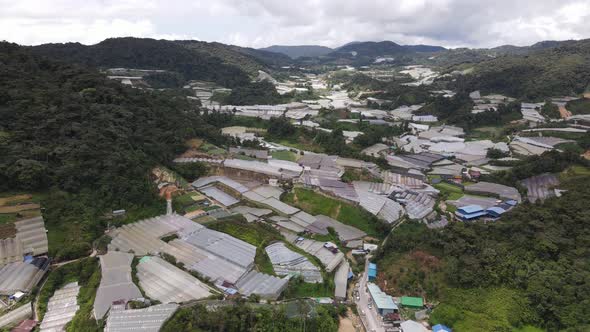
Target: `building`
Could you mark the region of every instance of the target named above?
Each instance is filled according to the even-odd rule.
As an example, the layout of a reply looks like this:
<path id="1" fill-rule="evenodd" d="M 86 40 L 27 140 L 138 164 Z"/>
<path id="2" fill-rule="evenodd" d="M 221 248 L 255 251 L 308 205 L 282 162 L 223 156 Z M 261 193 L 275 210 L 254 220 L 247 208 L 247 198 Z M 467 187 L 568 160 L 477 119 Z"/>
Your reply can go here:
<path id="1" fill-rule="evenodd" d="M 424 303 L 423 298 L 419 297 L 415 297 L 403 296 L 400 299 L 400 301 L 401 305 L 405 307 L 412 308 L 420 309 L 424 307 Z"/>
<path id="2" fill-rule="evenodd" d="M 151 331 L 159 331 L 166 320 L 170 318 L 179 306 L 173 303 L 171 304 L 160 304 L 141 309 L 126 309 L 124 304 L 113 305 L 106 322 L 105 332 L 134 331 L 132 330 Z"/>
<path id="3" fill-rule="evenodd" d="M 453 330 L 446 326 L 441 324 L 436 324 L 438 325 L 434 325 L 432 329 L 433 332 L 453 332 L 451 331 Z"/>
<path id="4" fill-rule="evenodd" d="M 481 206 L 477 205 L 470 205 L 459 208 L 455 213 L 456 216 L 463 221 L 467 221 L 474 220 L 480 217 L 487 215 L 487 213 Z"/>
<path id="5" fill-rule="evenodd" d="M 377 268 L 376 264 L 372 263 L 369 263 L 368 272 L 368 277 L 369 281 L 372 281 L 376 279 L 377 275 Z"/>
<path id="6" fill-rule="evenodd" d="M 374 304 L 377 311 L 381 316 L 384 316 L 396 313 L 398 313 L 399 309 L 391 296 L 383 292 L 377 285 L 372 283 L 368 283 L 367 286 L 370 296 L 371 300 Z"/>
<path id="7" fill-rule="evenodd" d="M 494 218 L 498 218 L 502 216 L 501 215 L 505 213 L 507 211 L 503 208 L 498 206 L 493 206 L 495 207 L 491 207 L 485 210 L 488 215 Z"/>

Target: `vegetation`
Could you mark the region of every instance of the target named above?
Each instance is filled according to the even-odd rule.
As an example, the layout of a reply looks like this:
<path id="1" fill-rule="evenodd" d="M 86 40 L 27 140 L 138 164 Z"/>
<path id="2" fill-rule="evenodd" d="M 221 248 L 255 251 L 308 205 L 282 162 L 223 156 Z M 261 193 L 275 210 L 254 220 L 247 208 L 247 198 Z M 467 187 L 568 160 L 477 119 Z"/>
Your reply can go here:
<path id="1" fill-rule="evenodd" d="M 559 119 L 561 118 L 558 106 L 550 102 L 546 102 L 540 110 L 540 114 L 546 117 L 553 119 Z"/>
<path id="2" fill-rule="evenodd" d="M 95 71 L 72 65 L 61 64 L 36 56 L 13 44 L 0 43 L 1 76 L 0 81 L 0 131 L 8 134 L 0 146 L 0 190 L 33 190 L 47 193 L 42 201 L 43 213 L 49 233 L 50 255 L 59 260 L 79 257 L 89 252 L 92 240 L 98 238 L 109 221 L 101 217 L 114 209 L 127 209 L 127 217 L 111 221 L 122 224 L 135 218 L 152 216 L 163 212 L 164 206 L 149 179 L 149 170 L 159 164 L 168 165 L 175 155 L 185 149 L 184 144 L 187 139 L 202 136 L 216 142 L 225 142 L 218 130 L 206 123 L 185 97 L 172 92 L 144 91 L 125 87 Z"/>
<path id="3" fill-rule="evenodd" d="M 521 291 L 505 288 L 484 288 L 480 289 L 447 289 L 444 296 L 445 301 L 435 308 L 429 321 L 433 324 L 448 324 L 453 326 L 453 330 L 458 332 L 467 331 L 510 331 L 518 327 L 523 327 L 523 322 L 535 322 L 540 319 L 535 312 L 530 301 Z"/>
<path id="4" fill-rule="evenodd" d="M 231 88 L 247 84 L 250 80 L 247 73 L 234 64 L 229 64 L 217 55 L 197 51 L 193 48 L 184 46 L 178 42 L 143 38 L 132 38 L 111 38 L 94 45 L 87 46 L 77 43 L 55 44 L 45 44 L 31 48 L 32 52 L 52 58 L 93 67 L 112 68 L 120 67 L 129 68 L 166 70 L 180 75 L 185 80 L 196 80 L 211 81 L 223 86 Z M 157 77 L 160 82 L 162 77 Z"/>
<path id="5" fill-rule="evenodd" d="M 491 148 L 487 150 L 486 156 L 487 158 L 494 159 L 498 159 L 506 157 L 510 156 L 509 155 L 509 153 L 495 148 Z"/>
<path id="6" fill-rule="evenodd" d="M 509 55 L 499 56 L 491 60 L 482 62 L 476 65 L 473 74 L 457 77 L 455 86 L 460 90 L 467 91 L 481 90 L 482 92 L 501 93 L 512 97 L 530 100 L 541 100 L 550 96 L 578 95 L 586 90 L 590 82 L 590 40 L 586 40 L 563 42 L 557 47 L 531 52 L 525 55 Z"/>
<path id="7" fill-rule="evenodd" d="M 452 223 L 443 230 L 431 230 L 422 225 L 407 223 L 403 224 L 395 230 L 377 256 L 381 265 L 396 263 L 396 255 L 410 254 L 420 251 L 436 258 L 440 263 L 438 268 L 445 278 L 434 287 L 432 278 L 415 278 L 412 283 L 416 289 L 421 290 L 431 299 L 436 299 L 443 303 L 433 314 L 433 320 L 470 332 L 479 321 L 490 325 L 492 330 L 499 326 L 517 328 L 527 324 L 544 327 L 549 330 L 586 327 L 590 324 L 583 299 L 587 297 L 590 291 L 581 281 L 590 278 L 588 236 L 578 230 L 586 228 L 589 220 L 586 203 L 590 197 L 590 178 L 584 168 L 577 167 L 565 173 L 561 187 L 568 190 L 562 197 L 549 199 L 541 204 L 523 203 L 494 223 Z M 552 170 L 557 170 L 566 164 L 567 156 L 546 154 L 515 168 L 506 178 L 517 179 Z M 383 277 L 390 280 L 397 275 L 388 270 Z M 495 302 L 507 296 L 511 301 Z M 482 305 L 470 305 L 476 301 Z M 446 293 L 440 291 L 450 287 Z"/>
<path id="8" fill-rule="evenodd" d="M 582 114 L 590 114 L 590 99 L 586 98 L 582 98 L 577 100 L 571 101 L 566 104 L 566 109 L 575 115 Z"/>
<path id="9" fill-rule="evenodd" d="M 376 236 L 381 238 L 387 235 L 389 227 L 390 226 L 365 210 L 359 207 L 344 202 L 315 192 L 311 190 L 300 188 L 294 188 L 293 192 L 284 196 L 284 201 L 305 211 L 313 215 L 322 214 L 333 218 L 345 224 L 353 226 L 363 231 L 372 236 Z"/>
<path id="10" fill-rule="evenodd" d="M 222 103 L 232 105 L 244 105 L 267 104 L 273 105 L 289 101 L 290 100 L 280 95 L 276 90 L 275 85 L 266 80 L 258 82 L 250 82 L 242 84 L 233 88 L 230 94 L 225 97 L 222 101 Z"/>
<path id="11" fill-rule="evenodd" d="M 200 177 L 208 173 L 208 168 L 206 164 L 198 162 L 193 163 L 175 163 L 172 167 L 173 170 L 185 179 L 189 181 L 193 181 Z"/>
<path id="12" fill-rule="evenodd" d="M 282 150 L 280 151 L 273 151 L 272 150 L 271 155 L 273 159 L 283 160 L 295 162 L 297 159 L 297 155 L 293 152 L 286 150 Z"/>
<path id="13" fill-rule="evenodd" d="M 328 306 L 316 306 L 311 313 L 307 312 L 299 312 L 289 315 L 283 307 L 265 306 L 252 306 L 242 303 L 235 305 L 221 306 L 210 312 L 203 304 L 179 309 L 170 320 L 166 322 L 162 329 L 163 332 L 174 331 L 225 331 L 229 332 L 248 331 L 272 331 L 283 332 L 304 330 L 315 331 L 336 332 L 338 328 L 338 313 L 336 307 Z"/>
<path id="14" fill-rule="evenodd" d="M 226 233 L 257 247 L 257 251 L 255 261 L 259 271 L 271 274 L 275 274 L 270 261 L 264 248 L 274 242 L 283 241 L 288 248 L 305 256 L 312 262 L 321 267 L 322 265 L 317 258 L 307 253 L 290 243 L 284 241 L 283 236 L 275 229 L 271 225 L 264 223 L 248 223 L 240 216 L 232 216 L 213 223 L 208 224 L 207 227 L 218 231 Z"/>
<path id="15" fill-rule="evenodd" d="M 37 312 L 41 321 L 47 310 L 48 302 L 55 292 L 67 284 L 73 282 L 77 281 L 79 286 L 84 287 L 93 287 L 88 283 L 92 281 L 93 276 L 96 272 L 100 273 L 98 262 L 97 258 L 86 258 L 79 261 L 67 264 L 52 270 L 38 295 L 38 299 Z"/>

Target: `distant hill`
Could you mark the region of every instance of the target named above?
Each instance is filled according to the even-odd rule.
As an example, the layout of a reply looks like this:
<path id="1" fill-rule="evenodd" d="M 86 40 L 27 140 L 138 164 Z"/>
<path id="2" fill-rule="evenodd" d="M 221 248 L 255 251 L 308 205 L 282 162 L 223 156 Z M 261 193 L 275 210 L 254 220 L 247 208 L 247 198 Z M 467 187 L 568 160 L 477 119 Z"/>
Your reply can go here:
<path id="1" fill-rule="evenodd" d="M 404 54 L 419 52 L 435 52 L 444 51 L 445 47 L 425 45 L 400 45 L 391 41 L 374 42 L 371 41 L 367 42 L 360 42 L 350 43 L 340 47 L 331 54 L 338 53 L 349 53 L 356 52 L 357 56 L 361 56 L 376 57 L 380 56 Z"/>
<path id="2" fill-rule="evenodd" d="M 571 41 L 542 41 L 529 46 L 524 46 L 504 45 L 496 47 L 489 49 L 491 51 L 496 52 L 499 54 L 527 54 L 531 52 L 543 50 L 557 47 L 573 42 Z"/>
<path id="3" fill-rule="evenodd" d="M 269 47 L 259 49 L 259 50 L 272 52 L 277 53 L 284 54 L 288 56 L 293 59 L 296 59 L 302 57 L 313 57 L 322 56 L 332 52 L 334 50 L 326 46 L 314 45 L 306 45 L 290 46 L 278 45 L 274 45 Z"/>
<path id="4" fill-rule="evenodd" d="M 224 86 L 233 87 L 247 84 L 258 71 L 267 69 L 267 63 L 263 60 L 265 56 L 270 58 L 275 55 L 217 43 L 210 43 L 195 41 L 173 41 L 126 37 L 107 39 L 97 44 L 88 46 L 77 43 L 55 44 L 47 44 L 31 47 L 33 53 L 64 61 L 83 64 L 94 67 L 103 68 L 120 67 L 150 69 L 162 69 L 177 72 L 187 79 L 212 81 Z"/>
<path id="5" fill-rule="evenodd" d="M 590 87 L 590 39 L 577 41 L 547 42 L 533 45 L 525 54 L 505 54 L 478 63 L 473 66 L 473 73 L 457 79 L 458 88 L 468 90 L 481 90 L 487 92 L 502 93 L 514 97 L 532 100 L 541 100 L 550 96 L 573 95 L 580 94 Z"/>

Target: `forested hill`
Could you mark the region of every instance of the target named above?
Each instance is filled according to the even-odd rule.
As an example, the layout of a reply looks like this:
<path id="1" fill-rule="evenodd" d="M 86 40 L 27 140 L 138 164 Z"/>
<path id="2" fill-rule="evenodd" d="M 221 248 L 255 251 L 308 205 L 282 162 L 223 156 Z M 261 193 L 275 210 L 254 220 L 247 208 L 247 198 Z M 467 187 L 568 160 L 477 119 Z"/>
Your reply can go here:
<path id="1" fill-rule="evenodd" d="M 540 326 L 547 331 L 590 331 L 589 299 L 590 295 L 590 214 L 588 208 L 590 197 L 590 179 L 587 162 L 574 153 L 560 153 L 553 151 L 540 156 L 531 157 L 510 171 L 499 173 L 494 181 L 513 184 L 527 177 L 547 172 L 560 173 L 561 184 L 559 188 L 568 190 L 561 197 L 548 199 L 542 203 L 523 203 L 497 221 L 485 223 L 467 223 L 455 222 L 440 230 L 429 229 L 419 223 L 406 223 L 397 228 L 378 255 L 381 269 L 386 271 L 387 285 L 408 294 L 425 296 L 428 301 L 440 302 L 431 315 L 431 324 L 443 323 L 458 331 L 541 331 L 533 328 L 522 328 L 526 325 Z M 569 167 L 573 164 L 586 165 L 582 166 Z"/>
<path id="2" fill-rule="evenodd" d="M 258 50 L 284 54 L 294 59 L 301 57 L 313 57 L 325 55 L 333 51 L 333 49 L 324 46 L 316 45 L 295 45 L 291 46 L 285 45 L 275 45 L 264 48 Z"/>
<path id="3" fill-rule="evenodd" d="M 77 258 L 89 253 L 91 242 L 101 236 L 106 224 L 102 217 L 106 211 L 123 208 L 135 219 L 156 214 L 163 206 L 148 178 L 151 168 L 159 164 L 168 165 L 188 138 L 203 137 L 215 142 L 220 136 L 218 130 L 208 125 L 185 96 L 172 91 L 148 91 L 130 88 L 108 79 L 98 71 L 73 64 L 57 62 L 31 53 L 30 49 L 3 42 L 0 46 L 0 190 L 40 192 L 46 196 L 42 203 L 45 209 L 43 213 L 50 235 L 50 255 L 58 260 Z"/>
<path id="4" fill-rule="evenodd" d="M 162 69 L 180 73 L 186 80 L 200 80 L 211 81 L 230 88 L 247 84 L 250 80 L 249 73 L 254 74 L 257 70 L 265 68 L 262 61 L 251 56 L 233 50 L 229 47 L 222 47 L 207 43 L 193 42 L 181 42 L 128 37 L 107 39 L 97 44 L 88 46 L 77 43 L 55 44 L 46 44 L 30 48 L 34 53 L 52 58 L 93 67 L 104 68 L 122 67 L 144 69 Z"/>
<path id="5" fill-rule="evenodd" d="M 101 200 L 95 204 L 133 202 L 138 205 L 152 198 L 147 178 L 148 170 L 156 164 L 169 161 L 180 149 L 185 139 L 206 133 L 208 129 L 184 96 L 158 92 L 148 92 L 125 87 L 96 71 L 75 65 L 56 62 L 31 54 L 28 49 L 4 42 L 0 44 L 0 156 L 0 189 L 46 190 L 53 187 L 71 193 L 78 193 L 89 190 Z"/>
<path id="6" fill-rule="evenodd" d="M 503 55 L 488 61 L 481 62 L 474 66 L 472 74 L 461 77 L 457 81 L 458 89 L 481 90 L 485 92 L 501 93 L 513 97 L 531 100 L 538 100 L 548 96 L 576 95 L 590 89 L 590 39 L 586 40 L 560 42 L 558 47 L 548 48 L 530 52 L 526 55 Z"/>

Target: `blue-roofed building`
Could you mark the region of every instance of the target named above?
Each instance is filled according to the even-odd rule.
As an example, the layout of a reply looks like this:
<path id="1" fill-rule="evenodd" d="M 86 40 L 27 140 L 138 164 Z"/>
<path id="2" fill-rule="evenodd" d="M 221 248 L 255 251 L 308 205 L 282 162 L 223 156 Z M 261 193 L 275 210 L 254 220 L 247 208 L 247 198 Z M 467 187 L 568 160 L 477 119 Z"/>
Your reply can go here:
<path id="1" fill-rule="evenodd" d="M 375 280 L 377 276 L 377 268 L 376 264 L 373 263 L 369 263 L 368 272 L 368 280 L 371 281 Z"/>
<path id="2" fill-rule="evenodd" d="M 501 207 L 497 206 L 495 206 L 487 209 L 486 210 L 487 214 L 494 218 L 498 218 L 507 211 Z"/>
<path id="3" fill-rule="evenodd" d="M 441 324 L 436 324 L 438 325 L 434 325 L 432 329 L 433 332 L 452 332 L 452 329 L 446 326 Z"/>
<path id="4" fill-rule="evenodd" d="M 368 283 L 367 286 L 371 299 L 374 304 L 377 311 L 381 316 L 385 316 L 391 314 L 398 313 L 399 309 L 394 301 L 392 296 L 388 295 L 382 291 L 377 285 L 372 283 Z"/>
<path id="5" fill-rule="evenodd" d="M 456 216 L 460 219 L 464 221 L 467 221 L 474 220 L 480 217 L 487 215 L 487 213 L 481 206 L 477 205 L 469 205 L 457 209 L 455 213 Z"/>
<path id="6" fill-rule="evenodd" d="M 519 203 L 515 200 L 508 200 L 506 201 L 505 202 L 505 203 L 512 206 L 515 206 Z"/>

